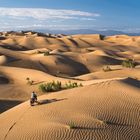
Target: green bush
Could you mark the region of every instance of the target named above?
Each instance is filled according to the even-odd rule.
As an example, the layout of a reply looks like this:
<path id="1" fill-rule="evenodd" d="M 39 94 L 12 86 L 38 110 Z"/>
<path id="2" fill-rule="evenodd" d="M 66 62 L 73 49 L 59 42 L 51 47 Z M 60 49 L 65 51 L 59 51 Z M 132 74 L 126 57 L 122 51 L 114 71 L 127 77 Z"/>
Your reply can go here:
<path id="1" fill-rule="evenodd" d="M 28 77 L 25 79 L 28 81 L 31 79 Z"/>
<path id="2" fill-rule="evenodd" d="M 69 129 L 73 129 L 76 128 L 75 124 L 72 122 L 70 122 L 69 126 L 68 124 L 69 128 Z"/>
<path id="3" fill-rule="evenodd" d="M 60 86 L 62 86 L 61 83 L 62 82 L 56 81 L 58 82 L 53 81 L 52 83 L 52 87 L 53 91 L 58 91 L 62 89 L 62 87 Z"/>
<path id="4" fill-rule="evenodd" d="M 106 35 L 102 35 L 100 34 L 99 36 L 101 40 L 104 40 L 105 36 Z"/>
<path id="5" fill-rule="evenodd" d="M 112 71 L 112 70 L 109 66 L 105 66 L 103 69 L 104 72 Z"/>
<path id="6" fill-rule="evenodd" d="M 43 52 L 45 51 L 41 51 L 37 50 L 36 53 L 37 54 L 44 54 L 44 56 L 46 56 L 50 55 L 50 52 L 48 51 Z"/>
<path id="7" fill-rule="evenodd" d="M 34 81 L 32 80 L 28 77 L 26 78 L 27 82 L 28 85 L 33 85 Z"/>
<path id="8" fill-rule="evenodd" d="M 69 89 L 78 87 L 82 87 L 83 86 L 80 82 L 79 86 L 76 82 L 73 83 L 70 81 L 63 86 L 62 85 L 60 81 L 55 81 L 57 82 L 54 81 L 52 82 L 50 82 L 42 84 L 39 85 L 39 90 L 42 92 L 51 92 L 60 91 L 62 89 Z"/>
<path id="9" fill-rule="evenodd" d="M 62 89 L 61 84 L 61 82 L 57 81 L 58 82 L 52 81 L 54 82 L 48 82 L 47 84 L 43 84 L 39 85 L 39 89 L 43 92 L 51 92 L 58 91 Z"/>
<path id="10" fill-rule="evenodd" d="M 65 88 L 68 89 L 79 87 L 80 87 L 84 86 L 80 83 L 79 85 L 75 82 L 72 83 L 70 80 L 69 82 L 65 84 Z"/>
<path id="11" fill-rule="evenodd" d="M 45 53 L 44 51 L 44 56 L 47 56 L 51 54 L 49 53 L 51 52 L 47 51 Z"/>
<path id="12" fill-rule="evenodd" d="M 83 87 L 82 82 L 81 84 L 80 82 L 79 87 Z"/>
<path id="13" fill-rule="evenodd" d="M 46 88 L 46 84 L 40 84 L 39 86 L 39 90 L 43 92 L 47 92 Z"/>
<path id="14" fill-rule="evenodd" d="M 34 81 L 31 80 L 29 81 L 28 82 L 29 85 L 33 85 Z"/>
<path id="15" fill-rule="evenodd" d="M 136 66 L 136 62 L 134 60 L 130 59 L 127 59 L 122 62 L 122 66 L 128 68 L 135 68 Z"/>

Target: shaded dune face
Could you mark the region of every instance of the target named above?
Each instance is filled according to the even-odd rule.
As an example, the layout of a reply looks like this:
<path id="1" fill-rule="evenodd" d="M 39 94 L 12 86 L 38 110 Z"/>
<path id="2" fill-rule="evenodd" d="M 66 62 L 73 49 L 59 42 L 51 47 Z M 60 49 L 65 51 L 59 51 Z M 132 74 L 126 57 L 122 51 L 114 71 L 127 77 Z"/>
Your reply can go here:
<path id="1" fill-rule="evenodd" d="M 0 118 L 0 140 L 50 140 L 134 140 L 139 140 L 140 136 L 139 130 L 140 126 L 139 122 L 140 102 L 140 43 L 139 45 L 140 37 L 134 37 L 123 35 L 116 36 L 86 35 L 73 35 L 69 36 L 65 35 L 40 34 L 35 32 L 25 32 L 19 33 L 9 32 L 0 36 Z M 44 93 L 39 90 L 39 85 L 53 81 L 61 81 L 62 86 L 69 82 L 75 82 L 79 85 L 81 84 L 84 86 L 77 88 L 64 90 L 54 93 Z M 38 92 L 37 93 L 40 104 L 38 105 L 30 106 L 29 101 L 32 91 Z M 128 68 L 122 67 L 122 62 L 127 59 L 133 59 L 138 65 L 134 68 Z M 29 84 L 29 79 L 33 84 Z"/>
<path id="2" fill-rule="evenodd" d="M 0 76 L 0 84 L 8 84 L 9 83 L 9 79 L 3 76 Z"/>
<path id="3" fill-rule="evenodd" d="M 0 103 L 0 113 L 1 113 L 7 110 L 16 106 L 17 105 L 22 103 L 23 102 L 16 100 L 18 101 L 14 100 L 2 100 L 1 98 Z"/>
<path id="4" fill-rule="evenodd" d="M 0 37 L 0 40 L 5 40 L 7 38 L 3 37 Z"/>
<path id="5" fill-rule="evenodd" d="M 50 59 L 48 56 L 48 60 L 51 59 L 49 60 L 54 60 L 55 63 L 49 64 L 49 66 L 47 67 L 49 71 L 49 73 L 54 74 L 54 75 L 57 74 L 56 71 L 60 71 L 58 72 L 71 76 L 75 76 L 87 73 L 89 72 L 88 68 L 83 64 L 77 61 L 75 60 L 77 59 L 72 59 L 72 58 L 65 55 L 55 55 L 53 56 L 54 55 L 50 56 Z M 41 62 L 46 66 L 48 65 L 48 62 L 43 60 L 39 62 Z"/>

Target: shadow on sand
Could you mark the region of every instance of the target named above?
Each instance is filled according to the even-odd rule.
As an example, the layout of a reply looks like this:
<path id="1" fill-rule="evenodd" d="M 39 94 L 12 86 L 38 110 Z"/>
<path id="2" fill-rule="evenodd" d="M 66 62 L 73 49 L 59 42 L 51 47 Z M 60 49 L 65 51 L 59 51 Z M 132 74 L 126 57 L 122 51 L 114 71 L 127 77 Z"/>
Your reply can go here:
<path id="1" fill-rule="evenodd" d="M 0 113 L 1 113 L 19 104 L 23 102 L 22 101 L 10 100 L 0 100 Z"/>
<path id="2" fill-rule="evenodd" d="M 138 88 L 140 88 L 140 81 L 136 79 L 134 79 L 130 77 L 129 77 L 126 79 L 122 80 L 122 82 L 131 86 Z"/>
<path id="3" fill-rule="evenodd" d="M 56 102 L 61 102 L 59 101 L 67 100 L 67 98 L 59 99 L 53 98 L 55 99 L 49 99 L 43 100 L 39 100 L 37 105 L 41 105 L 48 104 Z"/>

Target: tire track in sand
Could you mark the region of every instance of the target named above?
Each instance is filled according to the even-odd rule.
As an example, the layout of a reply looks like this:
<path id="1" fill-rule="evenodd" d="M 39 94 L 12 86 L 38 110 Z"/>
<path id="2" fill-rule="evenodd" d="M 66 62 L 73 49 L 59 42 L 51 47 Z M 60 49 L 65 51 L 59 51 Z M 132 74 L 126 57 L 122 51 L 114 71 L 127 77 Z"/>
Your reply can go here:
<path id="1" fill-rule="evenodd" d="M 8 130 L 4 138 L 4 140 L 6 140 L 6 139 L 11 131 L 15 126 L 22 118 L 25 114 L 31 107 L 28 107 L 26 111 L 24 111 L 16 122 L 14 122 Z"/>

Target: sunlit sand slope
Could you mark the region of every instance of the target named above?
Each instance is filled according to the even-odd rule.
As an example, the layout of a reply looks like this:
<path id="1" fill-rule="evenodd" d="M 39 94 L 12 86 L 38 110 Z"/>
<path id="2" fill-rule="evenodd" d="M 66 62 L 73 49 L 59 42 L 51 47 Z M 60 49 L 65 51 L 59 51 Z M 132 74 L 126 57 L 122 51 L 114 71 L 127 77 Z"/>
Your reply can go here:
<path id="1" fill-rule="evenodd" d="M 67 91 L 63 91 L 53 94 L 41 96 L 39 99 L 42 104 L 36 106 L 30 107 L 28 101 L 0 115 L 0 125 L 1 123 L 0 131 L 0 135 L 1 139 L 5 139 L 9 140 L 14 139 L 14 140 L 23 139 L 27 139 L 42 140 L 46 139 L 51 140 L 67 140 L 77 140 L 81 139 L 87 140 L 91 139 L 106 140 L 114 139 L 123 140 L 138 140 L 140 136 L 139 131 L 140 124 L 139 123 L 140 100 L 139 87 L 139 81 L 129 78 L 122 80 L 115 80 L 106 82 L 102 82 L 91 86 L 87 86 L 82 88 L 74 89 Z M 69 127 L 74 124 L 72 128 Z"/>

